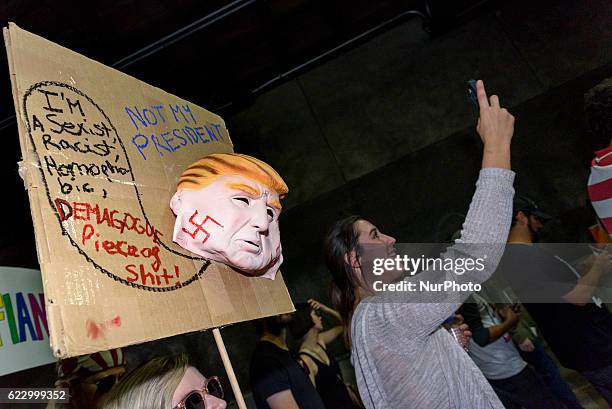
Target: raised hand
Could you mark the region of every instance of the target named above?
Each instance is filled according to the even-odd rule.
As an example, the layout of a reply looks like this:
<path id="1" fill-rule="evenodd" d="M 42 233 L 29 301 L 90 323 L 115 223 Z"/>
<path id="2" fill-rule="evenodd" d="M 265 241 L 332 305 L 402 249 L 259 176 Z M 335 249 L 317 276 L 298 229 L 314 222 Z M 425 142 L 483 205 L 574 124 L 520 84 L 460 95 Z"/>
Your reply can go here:
<path id="1" fill-rule="evenodd" d="M 323 313 L 328 314 L 334 318 L 341 322 L 343 320 L 342 319 L 339 313 L 335 310 L 318 301 L 313 299 L 309 299 L 308 302 L 311 308 L 316 311 L 320 313 L 322 312 Z"/>
<path id="2" fill-rule="evenodd" d="M 318 301 L 313 299 L 309 299 L 308 302 L 310 306 L 313 310 L 318 311 L 326 312 L 330 310 L 330 308 Z"/>
<path id="3" fill-rule="evenodd" d="M 479 80 L 476 85 L 478 98 L 480 109 L 480 116 L 478 121 L 477 130 L 484 144 L 483 167 L 489 167 L 510 168 L 510 149 L 511 141 L 514 131 L 514 118 L 506 109 L 501 107 L 498 95 L 492 95 L 488 99 L 483 81 Z"/>

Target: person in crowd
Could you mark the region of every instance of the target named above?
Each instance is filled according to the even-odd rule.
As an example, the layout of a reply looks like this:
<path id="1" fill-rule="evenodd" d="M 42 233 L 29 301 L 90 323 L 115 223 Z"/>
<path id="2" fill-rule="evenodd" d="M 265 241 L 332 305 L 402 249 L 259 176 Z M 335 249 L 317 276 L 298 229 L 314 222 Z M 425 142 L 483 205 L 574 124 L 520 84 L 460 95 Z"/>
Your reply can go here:
<path id="1" fill-rule="evenodd" d="M 59 360 L 56 366 L 57 372 L 57 379 L 54 385 L 58 388 L 68 388 L 71 402 L 63 404 L 51 402 L 47 405 L 47 409 L 101 409 L 107 396 L 125 373 L 125 357 L 121 348 L 108 351 L 104 351 L 86 355 Z"/>
<path id="2" fill-rule="evenodd" d="M 312 380 L 324 403 L 327 408 L 348 409 L 362 408 L 362 404 L 358 396 L 344 381 L 338 362 L 328 351 L 329 345 L 342 334 L 343 328 L 340 313 L 314 299 L 310 299 L 306 308 L 298 309 L 291 328 L 292 335 L 300 340 L 301 344 L 299 351 L 299 356 L 309 369 Z M 323 328 L 322 312 L 333 319 L 338 325 L 326 330 Z"/>
<path id="3" fill-rule="evenodd" d="M 612 118 L 609 116 L 612 111 L 612 77 L 608 77 L 592 88 L 587 91 L 584 98 L 584 106 L 585 116 L 588 128 L 596 144 L 600 146 L 612 145 Z"/>
<path id="4" fill-rule="evenodd" d="M 154 358 L 128 373 L 109 395 L 103 409 L 226 409 L 226 403 L 223 399 L 223 390 L 217 377 L 205 378 L 196 368 L 188 365 L 188 360 L 185 354 Z"/>
<path id="5" fill-rule="evenodd" d="M 258 409 L 325 409 L 324 404 L 312 381 L 309 377 L 308 366 L 298 363 L 298 357 L 290 351 L 287 344 L 288 328 L 293 318 L 293 314 L 282 314 L 276 316 L 260 319 L 254 322 L 259 339 L 252 356 L 250 367 L 250 380 L 252 393 Z"/>
<path id="6" fill-rule="evenodd" d="M 537 325 L 533 320 L 525 309 L 521 309 L 521 316 L 518 324 L 511 332 L 512 339 L 524 361 L 533 367 L 536 372 L 557 398 L 565 405 L 567 409 L 584 409 L 570 386 L 562 376 L 556 364 L 546 351 L 543 342 L 540 338 L 538 332 Z"/>
<path id="7" fill-rule="evenodd" d="M 333 277 L 332 303 L 342 316 L 347 342 L 350 347 L 360 395 L 366 408 L 503 408 L 502 404 L 482 373 L 461 347 L 440 324 L 453 315 L 467 297 L 470 292 L 433 294 L 427 294 L 427 303 L 419 302 L 419 296 L 410 292 L 396 294 L 376 293 L 368 284 L 364 268 L 364 248 L 376 246 L 389 257 L 395 257 L 395 239 L 383 233 L 369 221 L 361 217 L 353 216 L 338 221 L 332 226 L 325 239 L 324 249 L 327 266 Z M 482 81 L 477 81 L 477 88 L 480 116 L 477 130 L 484 144 L 482 166 L 474 195 L 462 231 L 462 238 L 442 255 L 451 259 L 469 256 L 476 258 L 487 252 L 483 270 L 464 275 L 450 274 L 457 284 L 472 281 L 484 281 L 495 269 L 503 251 L 511 220 L 514 174 L 510 169 L 510 148 L 514 127 L 514 119 L 508 111 L 500 106 L 499 98 L 493 95 L 488 99 Z M 429 271 L 419 275 L 422 280 L 425 273 L 431 277 L 448 276 L 445 272 Z M 488 243 L 479 246 L 470 243 Z"/>
<path id="8" fill-rule="evenodd" d="M 552 351 L 563 366 L 580 372 L 599 392 L 608 403 L 612 406 L 612 316 L 604 304 L 594 302 L 594 292 L 601 278 L 611 270 L 612 260 L 608 252 L 603 251 L 593 257 L 590 269 L 577 279 L 575 269 L 560 257 L 532 245 L 545 222 L 536 203 L 528 198 L 519 196 L 514 200 L 513 221 L 508 240 L 508 244 L 515 244 L 507 248 L 500 267 L 526 308 L 537 324 Z M 550 298 L 552 302 L 537 302 L 543 296 Z"/>
<path id="9" fill-rule="evenodd" d="M 509 333 L 522 359 L 528 364 L 532 366 L 536 373 L 556 398 L 564 404 L 567 409 L 583 409 L 572 389 L 561 375 L 559 369 L 553 360 L 544 349 L 543 341 L 539 338 L 537 326 L 527 311 L 517 302 L 509 304 L 500 300 L 511 301 L 509 293 L 515 296 L 509 288 L 501 288 L 500 283 L 495 280 L 490 280 L 483 284 L 480 295 L 483 299 L 481 310 L 487 309 L 488 313 L 486 319 L 493 320 L 495 316 L 486 302 L 493 300 L 497 301 L 494 305 L 495 311 L 509 311 L 501 315 L 504 320 L 494 329 L 500 329 L 502 325 L 512 326 Z M 480 333 L 474 338 L 475 343 L 481 346 L 490 339 L 482 327 L 475 330 Z M 534 208 L 534 211 L 541 220 L 551 220 L 551 216 Z M 460 237 L 460 232 L 456 231 L 449 241 L 453 242 Z M 461 307 L 470 309 L 474 312 L 472 304 L 466 303 Z M 511 325 L 514 317 L 519 317 L 516 325 Z M 483 370 L 488 379 L 495 375 L 489 375 Z M 521 314 L 512 314 L 516 310 Z M 509 339 L 505 333 L 503 339 Z M 500 395 L 499 391 L 494 387 L 495 391 Z M 490 327 L 488 332 L 493 332 Z"/>
<path id="10" fill-rule="evenodd" d="M 591 164 L 591 170 L 588 182 L 588 196 L 597 215 L 597 224 L 588 229 L 597 243 L 607 243 L 612 242 L 612 205 L 610 200 L 612 196 L 612 144 L 612 77 L 601 82 L 586 93 L 584 106 L 586 121 L 590 132 L 597 146 L 602 148 L 596 152 Z"/>
<path id="11" fill-rule="evenodd" d="M 472 334 L 472 340 L 470 344 L 469 353 L 491 385 L 506 408 L 515 409 L 564 408 L 565 406 L 558 402 L 550 390 L 520 356 L 519 352 L 515 346 L 509 333 L 520 321 L 520 311 L 507 304 L 500 312 L 483 294 L 473 294 L 459 310 L 470 327 Z"/>

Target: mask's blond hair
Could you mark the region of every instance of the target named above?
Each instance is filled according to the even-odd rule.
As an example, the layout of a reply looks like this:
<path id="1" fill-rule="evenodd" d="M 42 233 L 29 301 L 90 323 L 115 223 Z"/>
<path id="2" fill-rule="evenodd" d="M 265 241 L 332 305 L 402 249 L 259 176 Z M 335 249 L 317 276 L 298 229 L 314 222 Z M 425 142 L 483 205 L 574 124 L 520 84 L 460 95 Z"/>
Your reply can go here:
<path id="1" fill-rule="evenodd" d="M 288 188 L 281 176 L 268 164 L 250 156 L 242 154 L 230 153 L 209 154 L 190 165 L 183 173 L 179 179 L 177 186 L 177 191 L 184 190 L 197 190 L 205 187 L 212 183 L 218 178 L 222 176 L 237 175 L 246 177 L 252 179 L 277 192 L 281 200 L 288 192 Z"/>
<path id="2" fill-rule="evenodd" d="M 103 409 L 172 409 L 172 398 L 188 367 L 188 361 L 185 353 L 174 356 L 167 356 L 152 359 L 129 373 L 112 389 Z"/>

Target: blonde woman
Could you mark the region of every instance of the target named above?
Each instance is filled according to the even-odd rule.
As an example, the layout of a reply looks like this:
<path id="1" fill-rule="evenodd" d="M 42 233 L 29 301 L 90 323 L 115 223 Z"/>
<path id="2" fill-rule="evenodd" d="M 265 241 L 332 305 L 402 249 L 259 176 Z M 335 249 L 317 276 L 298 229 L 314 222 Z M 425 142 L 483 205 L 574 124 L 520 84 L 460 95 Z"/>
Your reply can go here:
<path id="1" fill-rule="evenodd" d="M 223 393 L 219 380 L 215 377 L 206 378 L 196 369 L 188 364 L 186 355 L 182 354 L 177 356 L 163 357 L 152 359 L 129 373 L 112 391 L 103 409 L 226 409 L 226 403 L 223 399 Z"/>

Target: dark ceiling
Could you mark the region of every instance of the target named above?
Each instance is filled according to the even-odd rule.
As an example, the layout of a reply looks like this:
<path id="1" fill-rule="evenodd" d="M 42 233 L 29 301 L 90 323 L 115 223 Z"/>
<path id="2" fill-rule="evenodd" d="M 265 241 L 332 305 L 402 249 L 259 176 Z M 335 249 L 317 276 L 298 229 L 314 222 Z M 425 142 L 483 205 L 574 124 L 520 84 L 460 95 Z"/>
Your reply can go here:
<path id="1" fill-rule="evenodd" d="M 5 1 L 0 7 L 0 15 L 2 26 L 11 20 L 26 29 L 87 56 L 210 109 L 222 107 L 230 102 L 247 97 L 251 90 L 393 17 L 410 8 L 415 8 L 420 1 L 343 1 L 305 0 L 266 1 L 256 0 L 207 0 L 162 0 L 84 1 L 73 4 L 68 1 L 19 1 Z M 11 102 L 8 75 L 1 88 L 3 99 L 0 121 L 9 115 Z M 7 74 L 6 62 L 1 69 Z"/>
<path id="2" fill-rule="evenodd" d="M 461 20 L 484 0 L 388 0 L 382 1 L 360 0 L 147 0 L 88 1 L 48 0 L 6 0 L 0 3 L 0 23 L 5 27 L 10 20 L 25 29 L 225 116 L 251 102 L 256 95 L 361 43 L 410 18 L 421 18 L 425 29 L 434 34 L 442 32 Z M 2 175 L 9 175 L 4 186 L 6 196 L 18 200 L 11 213 L 16 216 L 5 221 L 3 228 L 16 233 L 0 237 L 0 253 L 6 266 L 11 262 L 5 258 L 7 247 L 28 248 L 29 255 L 18 255 L 12 250 L 7 251 L 18 259 L 35 260 L 31 227 L 23 228 L 23 220 L 29 220 L 27 201 L 21 182 L 16 176 L 16 162 L 20 159 L 6 55 L 3 51 L 0 55 L 0 113 L 0 136 L 4 141 L 0 162 Z"/>
<path id="3" fill-rule="evenodd" d="M 408 0 L 266 0 L 189 0 L 57 1 L 11 0 L 0 3 L 0 22 L 4 27 L 10 20 L 23 28 L 82 54 L 217 112 L 240 102 L 248 102 L 255 91 L 261 91 L 278 84 L 282 80 L 336 55 L 413 16 L 423 19 L 428 29 L 431 11 L 441 21 L 456 15 L 483 1 L 454 0 L 452 8 L 438 6 L 442 1 Z M 0 63 L 5 80 L 0 82 L 2 99 L 0 122 L 12 115 L 9 79 L 6 60 Z"/>

